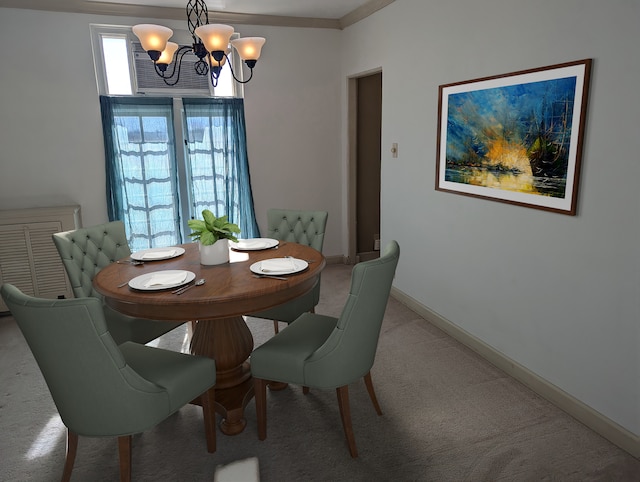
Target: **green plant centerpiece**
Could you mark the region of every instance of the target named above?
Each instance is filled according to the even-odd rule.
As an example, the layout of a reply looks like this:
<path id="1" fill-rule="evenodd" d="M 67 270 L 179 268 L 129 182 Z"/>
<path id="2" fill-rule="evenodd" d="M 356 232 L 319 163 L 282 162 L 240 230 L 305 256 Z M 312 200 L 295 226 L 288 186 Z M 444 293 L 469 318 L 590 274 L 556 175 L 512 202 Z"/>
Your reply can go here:
<path id="1" fill-rule="evenodd" d="M 192 231 L 189 235 L 194 241 L 198 241 L 200 250 L 201 264 L 208 265 L 212 265 L 225 263 L 229 261 L 228 240 L 237 242 L 236 234 L 240 233 L 240 228 L 235 224 L 229 222 L 227 216 L 216 217 L 210 210 L 206 209 L 202 211 L 203 220 L 193 219 L 188 220 L 188 226 Z"/>
<path id="2" fill-rule="evenodd" d="M 203 220 L 193 219 L 188 220 L 188 225 L 192 232 L 188 235 L 196 241 L 198 241 L 203 245 L 207 246 L 213 244 L 220 239 L 228 239 L 237 242 L 236 234 L 240 233 L 240 228 L 235 224 L 228 222 L 227 216 L 216 217 L 210 210 L 206 209 L 202 211 Z"/>

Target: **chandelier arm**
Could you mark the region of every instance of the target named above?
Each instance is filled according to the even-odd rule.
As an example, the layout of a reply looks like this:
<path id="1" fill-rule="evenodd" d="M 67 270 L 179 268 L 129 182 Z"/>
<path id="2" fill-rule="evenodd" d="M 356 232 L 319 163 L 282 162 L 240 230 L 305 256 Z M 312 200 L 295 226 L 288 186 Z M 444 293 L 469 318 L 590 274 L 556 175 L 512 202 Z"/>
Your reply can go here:
<path id="1" fill-rule="evenodd" d="M 161 77 L 166 85 L 171 86 L 175 86 L 179 80 L 183 56 L 193 49 L 189 46 L 181 46 L 175 53 L 172 62 L 172 70 L 170 75 L 166 75 L 166 71 L 162 71 L 158 66 L 157 62 L 154 62 L 154 66 L 157 74 Z M 174 75 L 176 76 L 175 81 L 172 81 Z"/>
<path id="2" fill-rule="evenodd" d="M 215 73 L 214 68 L 210 67 L 209 72 L 210 76 L 210 80 L 213 87 L 216 88 L 218 85 L 219 73 L 217 76 Z"/>
<path id="3" fill-rule="evenodd" d="M 230 69 L 232 77 L 237 83 L 244 84 L 248 83 L 252 78 L 253 74 L 253 67 L 249 67 L 250 69 L 250 75 L 248 79 L 243 81 L 244 80 L 241 80 L 237 77 L 236 76 L 229 58 L 226 53 L 224 54 L 227 60 L 227 63 Z M 240 68 L 242 69 L 242 65 Z"/>
<path id="4" fill-rule="evenodd" d="M 212 86 L 215 88 L 218 86 L 219 77 L 223 66 L 221 66 L 219 62 L 215 62 L 213 55 L 207 55 L 208 61 L 207 63 L 209 67 L 209 75 Z"/>

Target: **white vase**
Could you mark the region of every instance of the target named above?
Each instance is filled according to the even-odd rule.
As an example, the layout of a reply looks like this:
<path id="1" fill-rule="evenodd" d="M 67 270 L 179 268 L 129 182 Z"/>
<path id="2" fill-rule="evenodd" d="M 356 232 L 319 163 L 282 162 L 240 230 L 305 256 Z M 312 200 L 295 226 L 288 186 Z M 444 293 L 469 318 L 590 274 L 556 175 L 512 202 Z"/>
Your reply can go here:
<path id="1" fill-rule="evenodd" d="M 229 252 L 228 239 L 220 239 L 213 244 L 205 246 L 199 243 L 200 261 L 202 265 L 215 265 L 227 263 L 229 260 Z"/>

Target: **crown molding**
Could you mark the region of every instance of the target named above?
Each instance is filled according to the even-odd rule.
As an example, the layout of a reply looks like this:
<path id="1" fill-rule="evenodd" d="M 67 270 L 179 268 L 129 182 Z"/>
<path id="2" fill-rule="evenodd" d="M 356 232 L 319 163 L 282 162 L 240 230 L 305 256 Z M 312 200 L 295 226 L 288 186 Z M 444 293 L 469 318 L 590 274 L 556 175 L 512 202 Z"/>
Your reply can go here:
<path id="1" fill-rule="evenodd" d="M 155 7 L 105 2 L 90 2 L 83 0 L 0 0 L 0 7 L 89 14 L 177 20 L 183 20 L 185 16 L 184 9 L 180 8 Z M 218 23 L 241 24 L 289 27 L 312 28 L 343 29 L 359 21 L 395 1 L 396 0 L 371 0 L 359 8 L 339 19 L 332 19 L 249 14 L 209 11 Z"/>
<path id="2" fill-rule="evenodd" d="M 381 9 L 394 2 L 396 0 L 371 0 L 339 19 L 339 28 L 343 29 L 356 23 Z"/>

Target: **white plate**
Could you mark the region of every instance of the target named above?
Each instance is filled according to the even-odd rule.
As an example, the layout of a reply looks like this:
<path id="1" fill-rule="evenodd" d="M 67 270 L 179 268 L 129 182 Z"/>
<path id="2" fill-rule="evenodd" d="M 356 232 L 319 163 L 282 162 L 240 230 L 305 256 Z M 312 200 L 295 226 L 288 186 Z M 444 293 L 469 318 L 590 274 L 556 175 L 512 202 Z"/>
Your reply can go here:
<path id="1" fill-rule="evenodd" d="M 163 290 L 177 287 L 188 283 L 194 280 L 196 276 L 193 272 L 181 270 L 163 270 L 143 274 L 129 281 L 129 286 L 134 289 L 148 291 Z M 180 281 L 159 285 L 146 286 L 147 282 L 151 280 L 155 276 L 166 276 L 170 277 L 173 275 L 177 276 L 183 273 L 186 276 Z"/>
<path id="2" fill-rule="evenodd" d="M 250 266 L 250 270 L 254 273 L 264 275 L 278 275 L 291 274 L 299 272 L 305 270 L 308 266 L 307 261 L 299 259 L 291 258 L 292 263 L 293 267 L 289 269 L 263 271 L 262 265 L 264 262 L 281 260 L 284 258 L 275 258 L 270 260 L 265 260 L 254 263 Z"/>
<path id="3" fill-rule="evenodd" d="M 247 251 L 270 249 L 278 245 L 280 241 L 275 239 L 269 238 L 253 238 L 251 239 L 239 239 L 237 243 L 231 242 L 230 245 L 232 249 Z"/>
<path id="4" fill-rule="evenodd" d="M 168 259 L 176 257 L 181 255 L 185 253 L 185 249 L 180 247 L 167 247 L 165 248 L 152 248 L 138 251 L 130 255 L 131 259 L 139 261 L 151 261 Z"/>

